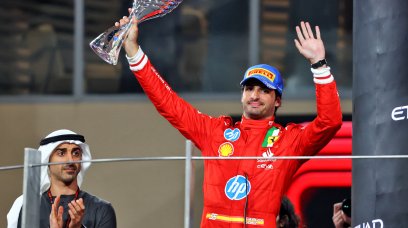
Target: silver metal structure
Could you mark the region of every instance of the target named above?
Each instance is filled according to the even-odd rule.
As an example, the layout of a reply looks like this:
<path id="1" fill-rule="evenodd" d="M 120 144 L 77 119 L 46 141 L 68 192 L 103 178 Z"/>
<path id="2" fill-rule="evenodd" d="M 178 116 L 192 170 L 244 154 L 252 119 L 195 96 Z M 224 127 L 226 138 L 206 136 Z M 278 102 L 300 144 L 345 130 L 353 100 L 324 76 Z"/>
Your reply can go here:
<path id="1" fill-rule="evenodd" d="M 192 159 L 191 161 L 192 154 L 192 150 L 193 148 L 192 143 L 190 140 L 186 140 L 186 150 L 185 171 L 185 190 L 184 219 L 184 228 L 188 228 L 192 227 L 191 220 L 191 209 L 192 182 Z"/>
<path id="2" fill-rule="evenodd" d="M 25 151 L 24 169 L 23 192 L 22 222 L 22 228 L 26 228 L 39 227 L 40 213 L 39 215 L 40 201 L 40 178 L 41 168 L 40 166 L 34 167 L 30 167 L 30 164 L 35 163 L 39 163 L 41 160 L 41 154 L 37 149 L 26 148 Z"/>
<path id="3" fill-rule="evenodd" d="M 348 159 L 407 159 L 408 155 L 369 155 L 355 156 L 351 155 L 321 156 L 278 156 L 270 158 L 258 157 L 219 157 L 197 156 L 192 156 L 193 145 L 190 140 L 186 140 L 186 156 L 150 157 L 113 158 L 87 160 L 67 162 L 63 162 L 41 163 L 41 154 L 35 149 L 25 149 L 25 156 L 24 165 L 5 166 L 0 167 L 0 171 L 5 170 L 10 170 L 24 168 L 24 172 L 23 189 L 24 199 L 22 219 L 22 227 L 29 227 L 26 225 L 30 223 L 30 227 L 39 227 L 33 224 L 39 224 L 40 190 L 40 178 L 41 166 L 55 165 L 60 164 L 83 163 L 87 162 L 96 163 L 121 162 L 136 161 L 160 161 L 185 160 L 185 192 L 184 215 L 184 228 L 188 228 L 192 227 L 192 223 L 191 219 L 192 215 L 192 200 L 191 196 L 194 191 L 193 186 L 194 179 L 192 174 L 193 170 L 192 165 L 192 160 L 255 160 L 259 159 L 282 160 L 293 160 L 291 159 L 308 160 L 318 159 L 325 160 Z"/>
<path id="4" fill-rule="evenodd" d="M 259 42 L 260 36 L 260 11 L 261 5 L 260 0 L 251 0 L 249 4 L 250 4 L 249 9 L 249 65 L 254 65 L 258 63 L 259 63 L 259 56 L 260 50 L 259 46 L 260 40 Z"/>

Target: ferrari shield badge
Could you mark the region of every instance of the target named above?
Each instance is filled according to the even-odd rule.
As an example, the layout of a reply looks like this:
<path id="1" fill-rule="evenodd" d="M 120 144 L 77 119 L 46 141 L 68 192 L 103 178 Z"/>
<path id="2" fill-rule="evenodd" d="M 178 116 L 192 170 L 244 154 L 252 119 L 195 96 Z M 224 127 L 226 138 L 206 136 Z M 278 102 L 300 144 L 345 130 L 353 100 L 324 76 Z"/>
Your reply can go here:
<path id="1" fill-rule="evenodd" d="M 262 144 L 262 147 L 272 147 L 274 143 L 279 137 L 280 129 L 275 127 L 273 127 L 269 129 L 266 134 Z"/>

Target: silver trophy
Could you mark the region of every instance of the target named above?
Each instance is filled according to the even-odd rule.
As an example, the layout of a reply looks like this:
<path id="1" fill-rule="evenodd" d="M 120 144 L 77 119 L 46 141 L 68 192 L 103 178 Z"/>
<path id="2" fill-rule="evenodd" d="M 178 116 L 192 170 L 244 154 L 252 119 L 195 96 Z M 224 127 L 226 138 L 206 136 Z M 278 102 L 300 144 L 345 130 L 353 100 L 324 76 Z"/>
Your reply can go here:
<path id="1" fill-rule="evenodd" d="M 117 65 L 118 58 L 123 42 L 127 35 L 129 30 L 132 25 L 133 15 L 137 19 L 139 24 L 144 21 L 152 19 L 157 17 L 161 17 L 169 13 L 179 5 L 183 0 L 134 0 L 132 9 L 129 16 L 131 18 L 131 22 L 120 27 L 114 26 L 108 29 L 97 37 L 91 42 L 90 41 L 90 46 L 95 53 L 104 60 L 110 64 Z"/>

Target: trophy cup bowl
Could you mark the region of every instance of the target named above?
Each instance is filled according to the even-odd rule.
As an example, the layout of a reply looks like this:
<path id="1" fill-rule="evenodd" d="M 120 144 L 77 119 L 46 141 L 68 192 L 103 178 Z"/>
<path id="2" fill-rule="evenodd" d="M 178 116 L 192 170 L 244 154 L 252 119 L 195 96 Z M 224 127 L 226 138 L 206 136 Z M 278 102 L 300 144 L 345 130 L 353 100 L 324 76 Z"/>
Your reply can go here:
<path id="1" fill-rule="evenodd" d="M 134 0 L 131 12 L 130 12 L 129 16 L 132 20 L 130 22 L 124 25 L 119 27 L 113 26 L 101 34 L 93 40 L 90 44 L 91 49 L 101 58 L 110 64 L 116 65 L 118 60 L 119 55 L 123 42 L 127 35 L 129 30 L 132 25 L 133 15 L 137 20 L 139 24 L 144 21 L 163 16 L 175 9 L 183 0 Z"/>

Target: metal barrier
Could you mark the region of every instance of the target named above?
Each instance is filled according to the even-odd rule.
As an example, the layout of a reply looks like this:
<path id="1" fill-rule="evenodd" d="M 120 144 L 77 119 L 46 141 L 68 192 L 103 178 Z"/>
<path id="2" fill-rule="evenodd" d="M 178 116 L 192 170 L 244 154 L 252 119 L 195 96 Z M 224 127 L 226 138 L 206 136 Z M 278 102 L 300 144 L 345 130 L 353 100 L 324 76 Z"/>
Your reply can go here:
<path id="1" fill-rule="evenodd" d="M 41 155 L 38 150 L 29 148 L 25 149 L 24 165 L 6 166 L 0 167 L 0 171 L 18 169 L 24 168 L 23 193 L 24 197 L 23 201 L 22 226 L 24 228 L 33 227 L 34 223 L 39 227 L 40 189 L 40 178 L 41 166 L 64 164 L 83 163 L 87 162 L 96 163 L 119 162 L 136 161 L 156 161 L 161 160 L 165 161 L 180 160 L 185 160 L 185 187 L 184 220 L 184 228 L 188 228 L 192 227 L 191 220 L 191 194 L 194 190 L 192 187 L 192 160 L 254 160 L 258 159 L 285 160 L 297 159 L 301 160 L 318 159 L 332 160 L 341 159 L 404 159 L 408 158 L 408 155 L 377 155 L 355 156 L 350 155 L 338 156 L 279 156 L 270 158 L 249 156 L 247 157 L 219 157 L 197 156 L 192 156 L 193 146 L 191 140 L 186 140 L 186 156 L 152 157 L 113 158 L 85 160 L 69 162 L 63 162 L 41 163 Z"/>

